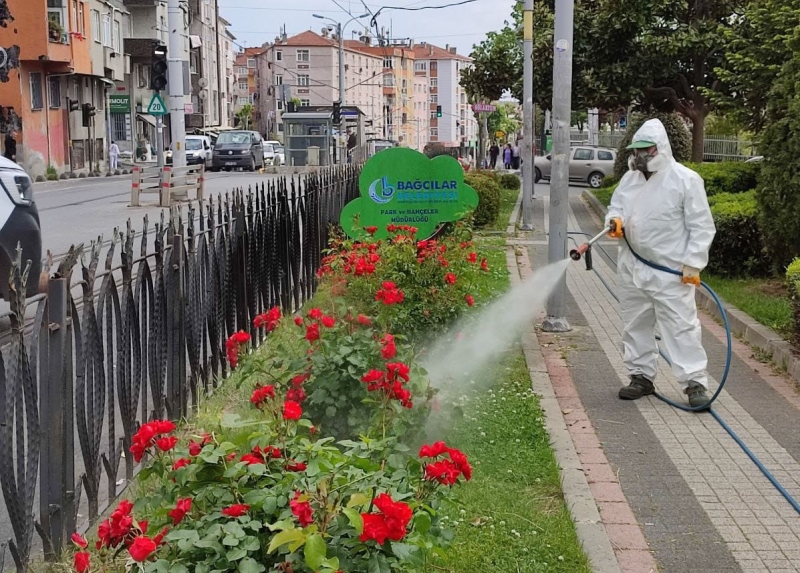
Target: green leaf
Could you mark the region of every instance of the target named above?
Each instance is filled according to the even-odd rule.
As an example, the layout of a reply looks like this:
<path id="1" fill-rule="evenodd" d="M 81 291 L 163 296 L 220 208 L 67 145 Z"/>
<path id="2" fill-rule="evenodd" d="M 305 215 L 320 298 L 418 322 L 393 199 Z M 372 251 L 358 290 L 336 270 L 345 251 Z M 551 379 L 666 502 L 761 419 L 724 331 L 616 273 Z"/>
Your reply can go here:
<path id="1" fill-rule="evenodd" d="M 427 534 L 431 527 L 431 516 L 425 511 L 420 511 L 414 518 L 414 530 L 423 535 Z"/>
<path id="2" fill-rule="evenodd" d="M 369 502 L 369 498 L 367 495 L 360 493 L 354 493 L 351 497 L 347 505 L 348 508 L 357 507 L 362 507 Z"/>
<path id="3" fill-rule="evenodd" d="M 227 522 L 223 528 L 224 532 L 237 538 L 238 539 L 245 537 L 245 533 L 240 523 L 236 521 Z"/>
<path id="4" fill-rule="evenodd" d="M 222 540 L 222 544 L 229 547 L 234 547 L 238 545 L 239 543 L 239 539 L 232 535 L 228 535 Z"/>
<path id="5" fill-rule="evenodd" d="M 276 512 L 278 499 L 274 496 L 269 496 L 264 499 L 262 506 L 263 512 L 267 515 L 271 515 Z"/>
<path id="6" fill-rule="evenodd" d="M 392 551 L 396 557 L 402 561 L 407 561 L 413 563 L 421 563 L 421 557 L 419 547 L 412 545 L 400 543 L 392 543 L 391 545 Z"/>
<path id="7" fill-rule="evenodd" d="M 268 495 L 267 491 L 259 489 L 260 490 L 253 490 L 244 495 L 243 500 L 244 503 L 251 506 L 255 506 L 260 504 L 266 499 Z"/>
<path id="8" fill-rule="evenodd" d="M 306 541 L 304 555 L 306 564 L 313 570 L 315 570 L 319 568 L 325 560 L 327 552 L 327 547 L 324 540 L 320 534 L 315 533 L 308 537 Z"/>
<path id="9" fill-rule="evenodd" d="M 247 556 L 248 551 L 243 547 L 237 547 L 227 552 L 226 556 L 227 560 L 231 562 L 239 560 Z"/>
<path id="10" fill-rule="evenodd" d="M 262 573 L 265 571 L 265 567 L 253 559 L 249 557 L 244 559 L 239 563 L 238 570 L 241 573 Z"/>
<path id="11" fill-rule="evenodd" d="M 272 531 L 282 531 L 294 528 L 294 523 L 290 520 L 282 520 L 272 524 L 267 524 L 267 527 Z"/>
<path id="12" fill-rule="evenodd" d="M 352 508 L 348 507 L 343 510 L 343 512 L 348 518 L 350 523 L 356 530 L 359 535 L 363 532 L 363 519 L 360 513 L 356 510 Z"/>
<path id="13" fill-rule="evenodd" d="M 367 564 L 368 566 L 368 573 L 391 573 L 391 568 L 386 558 L 383 554 L 372 554 L 369 559 Z"/>
<path id="14" fill-rule="evenodd" d="M 297 544 L 295 548 L 300 546 L 305 540 L 305 534 L 303 530 L 295 528 L 293 529 L 288 529 L 280 532 L 273 537 L 268 548 L 268 553 L 273 553 L 278 548 L 286 544 L 290 544 L 290 550 L 292 545 Z"/>

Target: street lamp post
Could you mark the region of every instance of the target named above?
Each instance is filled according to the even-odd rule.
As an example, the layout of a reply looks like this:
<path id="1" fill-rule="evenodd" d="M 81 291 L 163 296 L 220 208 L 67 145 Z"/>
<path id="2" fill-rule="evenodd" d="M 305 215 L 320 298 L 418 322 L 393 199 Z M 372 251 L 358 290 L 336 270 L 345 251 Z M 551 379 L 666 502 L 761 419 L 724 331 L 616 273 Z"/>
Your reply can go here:
<path id="1" fill-rule="evenodd" d="M 346 131 L 346 121 L 343 109 L 345 105 L 346 94 L 345 79 L 344 34 L 345 27 L 355 20 L 368 16 L 370 14 L 366 13 L 358 16 L 354 16 L 343 25 L 333 19 L 316 14 L 312 14 L 313 17 L 329 21 L 335 25 L 338 38 L 339 56 L 339 95 L 340 111 L 339 137 L 340 143 Z M 339 154 L 339 163 L 344 164 L 344 158 L 346 150 L 346 139 L 344 143 L 341 147 L 341 151 Z"/>

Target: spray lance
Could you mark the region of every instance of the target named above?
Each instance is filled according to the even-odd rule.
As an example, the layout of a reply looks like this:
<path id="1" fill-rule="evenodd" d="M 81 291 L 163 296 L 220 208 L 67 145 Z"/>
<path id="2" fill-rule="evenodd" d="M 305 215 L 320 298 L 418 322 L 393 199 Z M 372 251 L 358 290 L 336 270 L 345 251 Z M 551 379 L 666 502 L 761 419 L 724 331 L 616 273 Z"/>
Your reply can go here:
<path id="1" fill-rule="evenodd" d="M 592 271 L 592 261 L 591 248 L 595 243 L 608 234 L 613 237 L 617 237 L 622 236 L 622 220 L 615 218 L 610 220 L 608 224 L 602 231 L 585 243 L 570 251 L 570 258 L 574 261 L 579 261 L 585 255 L 586 270 Z"/>

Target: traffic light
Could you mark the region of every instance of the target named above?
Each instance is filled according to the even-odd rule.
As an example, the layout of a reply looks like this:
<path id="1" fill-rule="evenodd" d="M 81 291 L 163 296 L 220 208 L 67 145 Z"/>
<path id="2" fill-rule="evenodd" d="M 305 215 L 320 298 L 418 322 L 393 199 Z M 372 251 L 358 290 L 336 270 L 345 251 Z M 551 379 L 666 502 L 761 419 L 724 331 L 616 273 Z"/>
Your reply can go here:
<path id="1" fill-rule="evenodd" d="M 168 63 L 167 62 L 167 47 L 157 42 L 153 43 L 152 53 L 150 75 L 151 79 L 150 86 L 151 89 L 158 92 L 166 88 L 168 79 L 167 78 Z"/>
<path id="2" fill-rule="evenodd" d="M 68 97 L 67 98 L 68 108 L 69 112 L 77 111 L 80 108 L 78 100 L 74 100 Z"/>
<path id="3" fill-rule="evenodd" d="M 333 113 L 332 120 L 334 125 L 338 125 L 341 121 L 341 102 L 335 101 L 333 104 Z"/>
<path id="4" fill-rule="evenodd" d="M 93 105 L 85 102 L 82 106 L 82 125 L 85 127 L 89 127 L 91 123 L 91 118 L 96 115 L 96 109 Z"/>
<path id="5" fill-rule="evenodd" d="M 441 105 L 437 105 L 436 110 L 436 114 L 437 118 L 442 117 L 442 107 Z"/>

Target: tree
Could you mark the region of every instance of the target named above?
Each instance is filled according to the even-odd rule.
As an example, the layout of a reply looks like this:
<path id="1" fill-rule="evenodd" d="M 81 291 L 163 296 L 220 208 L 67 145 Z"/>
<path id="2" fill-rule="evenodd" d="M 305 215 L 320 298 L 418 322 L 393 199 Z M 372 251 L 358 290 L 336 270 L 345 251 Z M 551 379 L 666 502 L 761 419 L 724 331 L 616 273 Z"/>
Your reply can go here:
<path id="1" fill-rule="evenodd" d="M 502 131 L 508 135 L 514 134 L 520 131 L 521 125 L 520 118 L 518 113 L 516 104 L 510 103 L 501 103 L 497 105 L 497 110 L 489 115 L 487 120 L 490 139 L 494 139 L 494 134 L 498 131 Z"/>
<path id="2" fill-rule="evenodd" d="M 241 109 L 236 113 L 236 116 L 239 120 L 244 129 L 250 129 L 253 119 L 253 115 L 254 109 L 252 104 L 248 103 L 243 105 Z"/>
<path id="3" fill-rule="evenodd" d="M 764 129 L 769 93 L 781 68 L 794 55 L 789 45 L 793 32 L 800 24 L 800 0 L 751 0 L 744 12 L 726 32 L 727 49 L 723 60 L 714 71 L 724 88 L 711 94 L 712 99 L 717 108 L 727 116 L 757 133 Z"/>

